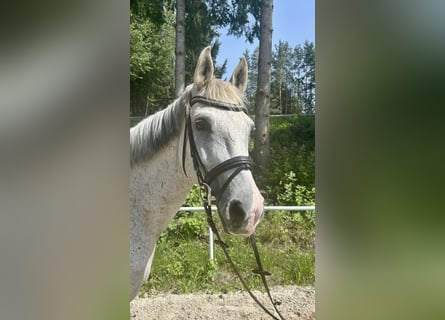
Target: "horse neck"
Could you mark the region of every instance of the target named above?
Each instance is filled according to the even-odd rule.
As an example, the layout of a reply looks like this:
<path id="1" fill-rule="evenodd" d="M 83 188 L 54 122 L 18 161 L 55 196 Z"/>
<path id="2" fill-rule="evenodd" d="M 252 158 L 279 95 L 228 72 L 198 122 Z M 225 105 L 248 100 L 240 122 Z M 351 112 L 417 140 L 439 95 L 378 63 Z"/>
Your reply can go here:
<path id="1" fill-rule="evenodd" d="M 181 134 L 171 138 L 169 143 L 148 160 L 133 166 L 131 171 L 130 188 L 131 214 L 138 217 L 139 223 L 143 223 L 145 229 L 157 239 L 162 232 L 166 229 L 168 224 L 173 218 L 179 208 L 186 198 L 196 179 L 194 178 L 195 174 L 189 150 L 186 150 L 185 165 L 188 177 L 184 173 L 182 167 L 182 146 L 185 121 L 182 121 L 182 125 Z"/>

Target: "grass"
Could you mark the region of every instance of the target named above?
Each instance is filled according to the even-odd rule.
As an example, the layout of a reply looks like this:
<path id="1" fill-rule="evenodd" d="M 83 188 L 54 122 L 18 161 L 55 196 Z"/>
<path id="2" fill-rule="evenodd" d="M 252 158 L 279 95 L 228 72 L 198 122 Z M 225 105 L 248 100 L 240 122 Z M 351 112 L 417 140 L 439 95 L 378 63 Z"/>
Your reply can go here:
<path id="1" fill-rule="evenodd" d="M 158 241 L 150 278 L 143 286 L 141 293 L 167 292 L 174 293 L 186 293 L 206 290 L 212 292 L 227 292 L 239 290 L 243 287 L 226 260 L 222 249 L 215 244 L 214 261 L 209 261 L 208 244 L 208 233 L 203 212 L 193 212 L 187 213 L 181 212 Z M 272 273 L 268 280 L 270 285 L 306 285 L 313 284 L 315 279 L 314 228 L 314 212 L 308 212 L 304 213 L 292 212 L 269 211 L 255 232 L 258 247 L 264 268 Z M 261 279 L 252 273 L 251 269 L 256 269 L 256 264 L 248 238 L 223 234 L 224 241 L 229 245 L 229 252 L 233 260 L 251 287 L 255 289 L 262 289 Z M 222 230 L 219 220 L 215 215 L 218 230 Z"/>

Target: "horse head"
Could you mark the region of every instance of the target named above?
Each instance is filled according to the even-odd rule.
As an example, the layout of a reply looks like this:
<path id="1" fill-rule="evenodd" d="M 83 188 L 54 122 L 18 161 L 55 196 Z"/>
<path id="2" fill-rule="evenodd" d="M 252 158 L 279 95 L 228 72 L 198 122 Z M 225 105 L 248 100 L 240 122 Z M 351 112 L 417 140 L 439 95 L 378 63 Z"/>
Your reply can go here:
<path id="1" fill-rule="evenodd" d="M 248 69 L 246 60 L 242 57 L 229 82 L 214 78 L 214 69 L 209 46 L 200 53 L 194 75 L 194 82 L 190 94 L 190 106 L 188 112 L 187 125 L 191 152 L 198 175 L 198 179 L 210 186 L 213 195 L 215 195 L 219 214 L 225 231 L 233 234 L 248 235 L 252 234 L 263 215 L 263 204 L 264 200 L 253 178 L 251 170 L 254 163 L 250 160 L 248 147 L 251 133 L 254 128 L 254 123 L 247 115 L 243 94 L 246 88 Z"/>

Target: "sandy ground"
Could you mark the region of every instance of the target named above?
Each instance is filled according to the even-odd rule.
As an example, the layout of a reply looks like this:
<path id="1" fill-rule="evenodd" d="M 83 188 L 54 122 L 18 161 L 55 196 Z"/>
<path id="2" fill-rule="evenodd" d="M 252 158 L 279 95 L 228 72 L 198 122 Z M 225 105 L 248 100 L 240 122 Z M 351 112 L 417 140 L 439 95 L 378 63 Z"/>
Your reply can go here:
<path id="1" fill-rule="evenodd" d="M 137 298 L 130 303 L 130 320 L 147 320 L 151 319 L 162 320 L 175 320 L 182 319 L 186 320 L 203 319 L 215 320 L 224 319 L 271 319 L 252 299 L 245 291 L 225 294 L 215 294 L 199 293 L 179 295 L 169 294 L 160 294 L 141 298 Z M 314 287 L 285 286 L 283 287 L 273 287 L 271 291 L 273 299 L 282 303 L 277 308 L 286 320 L 299 319 L 315 319 L 315 291 Z M 254 291 L 254 294 L 272 311 L 273 309 L 265 293 Z"/>

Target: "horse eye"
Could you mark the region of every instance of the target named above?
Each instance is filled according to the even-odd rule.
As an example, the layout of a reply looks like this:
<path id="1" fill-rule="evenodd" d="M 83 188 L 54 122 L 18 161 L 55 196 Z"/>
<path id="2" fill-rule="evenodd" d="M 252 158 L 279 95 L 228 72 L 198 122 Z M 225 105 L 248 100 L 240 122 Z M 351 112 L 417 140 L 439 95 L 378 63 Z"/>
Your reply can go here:
<path id="1" fill-rule="evenodd" d="M 199 131 L 206 130 L 210 129 L 209 128 L 209 125 L 207 121 L 203 119 L 197 119 L 195 122 L 196 129 Z"/>

